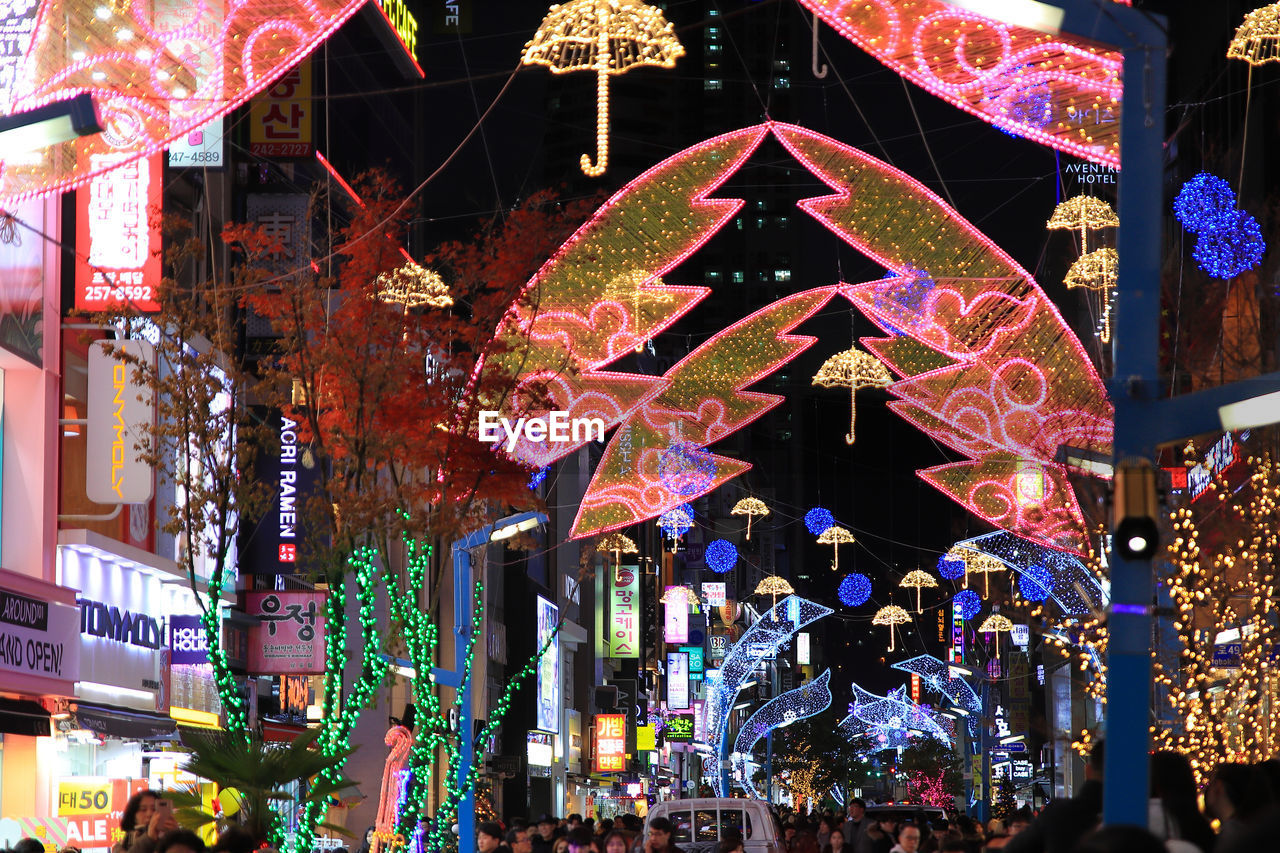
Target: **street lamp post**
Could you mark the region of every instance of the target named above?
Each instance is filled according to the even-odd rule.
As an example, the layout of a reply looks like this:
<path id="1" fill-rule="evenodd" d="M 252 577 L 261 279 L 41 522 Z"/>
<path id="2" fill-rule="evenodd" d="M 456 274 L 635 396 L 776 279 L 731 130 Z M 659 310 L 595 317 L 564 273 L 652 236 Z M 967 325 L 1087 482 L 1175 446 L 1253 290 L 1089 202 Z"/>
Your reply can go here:
<path id="1" fill-rule="evenodd" d="M 518 533 L 546 524 L 548 516 L 537 512 L 528 512 L 504 518 L 469 534 L 452 544 L 454 596 L 454 670 L 434 669 L 433 674 L 437 682 L 456 689 L 458 715 L 459 753 L 457 784 L 462 792 L 458 806 L 459 850 L 464 849 L 475 841 L 475 807 L 474 788 L 466 783 L 474 761 L 475 741 L 471 717 L 471 674 L 467 668 L 467 652 L 472 636 L 472 568 L 471 549 L 510 538 Z"/>

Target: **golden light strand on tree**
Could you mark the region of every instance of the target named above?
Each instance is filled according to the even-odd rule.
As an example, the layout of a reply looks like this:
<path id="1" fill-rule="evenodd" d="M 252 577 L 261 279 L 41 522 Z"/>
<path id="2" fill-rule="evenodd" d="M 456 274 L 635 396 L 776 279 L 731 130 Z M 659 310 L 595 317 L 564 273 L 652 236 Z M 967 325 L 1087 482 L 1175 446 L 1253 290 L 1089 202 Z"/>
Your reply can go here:
<path id="1" fill-rule="evenodd" d="M 1215 478 L 1195 502 L 1172 512 L 1173 537 L 1168 550 L 1173 572 L 1168 580 L 1174 606 L 1174 624 L 1181 647 L 1178 670 L 1170 671 L 1158 657 L 1155 666 L 1156 682 L 1166 690 L 1173 717 L 1172 725 L 1152 727 L 1156 747 L 1185 753 L 1202 780 L 1221 762 L 1257 762 L 1274 755 L 1280 716 L 1277 712 L 1277 675 L 1268 664 L 1277 639 L 1272 614 L 1275 607 L 1277 549 L 1280 545 L 1280 488 L 1276 463 L 1266 454 L 1246 459 L 1251 472 L 1243 485 L 1232 491 L 1221 478 Z M 1240 660 L 1215 660 L 1215 644 L 1221 633 L 1235 630 Z"/>

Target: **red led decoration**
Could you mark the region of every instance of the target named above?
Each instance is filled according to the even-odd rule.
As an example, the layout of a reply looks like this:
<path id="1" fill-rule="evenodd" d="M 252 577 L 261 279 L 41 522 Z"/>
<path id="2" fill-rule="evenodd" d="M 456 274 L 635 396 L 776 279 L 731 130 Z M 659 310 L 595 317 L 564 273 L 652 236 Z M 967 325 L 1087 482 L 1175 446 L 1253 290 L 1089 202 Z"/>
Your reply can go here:
<path id="1" fill-rule="evenodd" d="M 877 0 L 863 3 L 846 0 L 800 0 L 810 11 L 895 72 L 929 92 L 1011 134 L 1024 137 L 1099 164 L 1119 166 L 1121 79 L 1121 54 L 1065 33 L 1054 35 L 1008 24 L 935 0 Z"/>

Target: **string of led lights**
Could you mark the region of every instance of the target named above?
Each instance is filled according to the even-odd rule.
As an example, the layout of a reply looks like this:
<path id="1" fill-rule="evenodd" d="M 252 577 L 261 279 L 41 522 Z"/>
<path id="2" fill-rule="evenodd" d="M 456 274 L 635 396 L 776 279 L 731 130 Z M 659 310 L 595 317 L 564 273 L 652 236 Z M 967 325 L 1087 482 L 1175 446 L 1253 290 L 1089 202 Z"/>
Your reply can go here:
<path id="1" fill-rule="evenodd" d="M 754 771 L 758 764 L 753 758 L 754 747 L 773 730 L 791 725 L 798 720 L 812 717 L 830 707 L 832 700 L 830 685 L 831 671 L 827 669 L 814 679 L 798 687 L 775 696 L 754 712 L 738 730 L 731 756 L 735 780 L 755 799 L 764 799 L 754 782 Z"/>

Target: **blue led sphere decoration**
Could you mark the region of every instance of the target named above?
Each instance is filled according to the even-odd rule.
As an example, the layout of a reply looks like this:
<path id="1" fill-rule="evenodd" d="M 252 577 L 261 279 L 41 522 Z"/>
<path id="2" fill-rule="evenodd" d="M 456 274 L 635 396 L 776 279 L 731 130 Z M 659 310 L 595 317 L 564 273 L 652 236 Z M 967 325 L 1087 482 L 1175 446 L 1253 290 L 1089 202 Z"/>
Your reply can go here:
<path id="1" fill-rule="evenodd" d="M 954 558 L 944 554 L 938 560 L 937 565 L 937 569 L 941 577 L 948 580 L 957 580 L 963 578 L 966 573 L 966 564 L 963 559 Z"/>
<path id="2" fill-rule="evenodd" d="M 1231 210 L 1222 228 L 1200 233 L 1193 251 L 1193 257 L 1204 272 L 1216 278 L 1231 279 L 1258 265 L 1266 248 L 1258 222 L 1249 213 L 1239 210 Z"/>
<path id="3" fill-rule="evenodd" d="M 856 607 L 865 603 L 871 595 L 872 587 L 870 579 L 865 575 L 858 573 L 851 573 L 843 578 L 838 588 L 837 595 L 841 602 L 848 607 Z"/>
<path id="4" fill-rule="evenodd" d="M 1217 230 L 1228 224 L 1227 219 L 1236 209 L 1236 195 L 1226 180 L 1202 171 L 1185 183 L 1173 202 L 1173 211 L 1185 229 L 1197 234 Z"/>
<path id="5" fill-rule="evenodd" d="M 974 590 L 965 589 L 956 594 L 953 599 L 953 604 L 957 609 L 962 619 L 968 620 L 977 615 L 981 608 L 982 603 L 980 598 Z"/>
<path id="6" fill-rule="evenodd" d="M 807 528 L 812 535 L 816 536 L 820 535 L 835 524 L 834 518 L 831 512 L 821 507 L 814 507 L 807 512 L 804 517 L 804 522 Z"/>
<path id="7" fill-rule="evenodd" d="M 707 565 L 712 571 L 723 574 L 733 569 L 738 560 L 738 552 L 736 546 L 730 541 L 723 539 L 715 539 L 706 546 L 704 558 Z"/>
<path id="8" fill-rule="evenodd" d="M 1030 602 L 1038 602 L 1047 599 L 1053 586 L 1053 577 L 1047 568 L 1038 564 L 1029 566 L 1018 578 L 1018 591 L 1024 599 Z"/>
<path id="9" fill-rule="evenodd" d="M 717 467 L 714 456 L 709 452 L 689 442 L 677 441 L 669 445 L 660 455 L 658 466 L 659 482 L 673 493 L 686 497 L 700 494 L 711 488 L 714 484 L 717 473 Z"/>
<path id="10" fill-rule="evenodd" d="M 672 508 L 661 514 L 658 519 L 658 526 L 666 536 L 673 539 L 686 533 L 693 526 L 694 514 L 693 509 L 689 504 L 685 503 Z"/>

